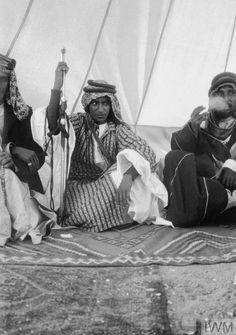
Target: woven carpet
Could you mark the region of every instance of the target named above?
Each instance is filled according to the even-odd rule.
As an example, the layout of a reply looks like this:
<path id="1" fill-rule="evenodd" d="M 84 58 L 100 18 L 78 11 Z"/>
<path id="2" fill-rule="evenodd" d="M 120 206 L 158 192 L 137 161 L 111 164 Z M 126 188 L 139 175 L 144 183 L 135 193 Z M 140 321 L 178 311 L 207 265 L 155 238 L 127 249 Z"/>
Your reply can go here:
<path id="1" fill-rule="evenodd" d="M 126 229 L 109 231 L 101 233 L 94 233 L 82 232 L 76 229 L 65 229 L 53 230 L 50 236 L 44 239 L 40 245 L 32 245 L 31 241 L 27 240 L 18 242 L 10 242 L 4 247 L 0 249 L 0 264 L 7 264 L 67 266 L 135 266 L 152 264 L 171 265 L 186 265 L 195 263 L 204 264 L 210 264 L 222 262 L 231 262 L 236 261 L 236 230 L 234 225 L 228 226 L 212 226 L 197 228 L 175 228 L 143 224 Z"/>
<path id="2" fill-rule="evenodd" d="M 148 335 L 172 335 L 167 314 L 167 301 L 163 284 L 159 272 L 158 266 L 154 265 L 145 267 L 121 268 L 117 272 L 117 268 L 87 268 L 35 266 L 24 266 L 0 265 L 0 335 L 26 335 L 30 334 L 43 335 Z"/>

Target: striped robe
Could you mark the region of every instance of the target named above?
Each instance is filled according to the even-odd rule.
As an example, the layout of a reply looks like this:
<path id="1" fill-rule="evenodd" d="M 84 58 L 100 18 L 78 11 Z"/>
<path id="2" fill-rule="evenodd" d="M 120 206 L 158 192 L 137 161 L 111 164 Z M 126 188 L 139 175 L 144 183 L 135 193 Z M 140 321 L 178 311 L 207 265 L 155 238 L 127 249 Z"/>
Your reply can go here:
<path id="1" fill-rule="evenodd" d="M 150 162 L 151 171 L 155 172 L 157 169 L 156 157 L 153 151 L 144 140 L 134 134 L 132 130 L 124 123 L 116 125 L 112 122 L 108 122 L 108 127 L 105 131 L 100 139 L 104 147 L 111 157 L 112 161 L 105 172 L 100 169 L 95 163 L 94 158 L 94 142 L 92 133 L 87 124 L 85 114 L 79 113 L 71 118 L 76 137 L 76 142 L 71 161 L 71 166 L 65 196 L 65 214 L 62 225 L 65 226 L 74 225 L 79 227 L 83 230 L 94 231 L 103 231 L 113 227 L 118 226 L 124 223 L 121 207 L 116 203 L 117 190 L 111 177 L 110 173 L 116 169 L 116 156 L 122 150 L 127 148 L 135 150 L 148 161 Z"/>

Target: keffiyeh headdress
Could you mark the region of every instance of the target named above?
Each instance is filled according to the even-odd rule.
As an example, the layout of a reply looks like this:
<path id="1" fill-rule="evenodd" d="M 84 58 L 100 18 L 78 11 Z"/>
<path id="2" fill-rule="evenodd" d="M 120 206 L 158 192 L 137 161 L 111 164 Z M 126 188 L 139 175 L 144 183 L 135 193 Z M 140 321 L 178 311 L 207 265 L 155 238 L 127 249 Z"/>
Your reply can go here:
<path id="1" fill-rule="evenodd" d="M 19 120 L 23 120 L 27 118 L 29 114 L 30 110 L 30 108 L 24 101 L 18 89 L 16 75 L 14 69 L 16 64 L 15 60 L 0 54 L 0 77 L 4 76 L 9 78 L 9 91 L 6 97 L 6 103 L 11 106 L 12 106 L 13 110 L 13 112 L 15 115 Z"/>
<path id="2" fill-rule="evenodd" d="M 99 80 L 88 80 L 88 85 L 83 88 L 84 93 L 81 99 L 81 102 L 84 109 L 89 105 L 92 100 L 105 96 L 107 96 L 110 98 L 113 112 L 116 119 L 117 119 L 122 122 L 122 118 L 120 110 L 120 105 L 118 100 L 115 94 L 116 92 L 116 87 L 113 85 L 109 84 L 105 81 Z"/>

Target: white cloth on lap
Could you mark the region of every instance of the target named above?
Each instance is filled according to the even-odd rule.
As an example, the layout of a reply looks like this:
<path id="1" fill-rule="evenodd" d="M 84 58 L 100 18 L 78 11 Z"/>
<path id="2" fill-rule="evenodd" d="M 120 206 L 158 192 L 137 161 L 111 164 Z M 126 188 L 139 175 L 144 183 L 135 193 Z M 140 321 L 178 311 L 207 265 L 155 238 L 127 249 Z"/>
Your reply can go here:
<path id="1" fill-rule="evenodd" d="M 130 194 L 131 202 L 128 210 L 128 214 L 133 217 L 134 220 L 141 223 L 150 218 L 154 221 L 152 222 L 158 224 L 172 225 L 171 223 L 163 218 L 164 214 L 164 209 L 167 205 L 168 201 L 168 194 L 164 184 L 160 180 L 157 174 L 151 172 L 150 166 L 149 162 L 136 151 L 130 149 L 126 149 L 119 152 L 117 156 L 117 170 L 112 172 L 111 176 L 117 188 L 118 188 L 125 173 L 132 165 L 140 175 L 133 181 Z"/>
<path id="2" fill-rule="evenodd" d="M 44 217 L 43 213 L 39 208 L 38 204 L 31 194 L 28 185 L 25 183 L 21 182 L 15 173 L 9 169 L 0 166 L 0 207 L 1 211 L 0 220 L 0 246 L 5 245 L 6 241 L 10 238 L 23 240 L 28 235 L 30 234 L 33 244 L 37 244 L 41 242 L 43 234 L 39 228 L 39 225 L 47 225 L 51 222 L 55 222 L 55 215 Z"/>

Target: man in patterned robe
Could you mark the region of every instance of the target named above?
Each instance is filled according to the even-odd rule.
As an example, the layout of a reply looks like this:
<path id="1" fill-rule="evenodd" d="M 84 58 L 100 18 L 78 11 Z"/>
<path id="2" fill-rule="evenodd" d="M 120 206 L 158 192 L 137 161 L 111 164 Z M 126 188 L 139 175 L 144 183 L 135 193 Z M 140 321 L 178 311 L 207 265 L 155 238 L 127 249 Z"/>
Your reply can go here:
<path id="1" fill-rule="evenodd" d="M 97 81 L 89 80 L 81 100 L 85 112 L 72 115 L 70 119 L 75 135 L 75 143 L 65 195 L 65 207 L 64 216 L 61 224 L 65 226 L 74 225 L 83 230 L 96 231 L 103 231 L 113 227 L 120 226 L 127 222 L 127 216 L 138 222 L 143 222 L 149 218 L 155 221 L 161 218 L 163 209 L 167 204 L 167 191 L 157 175 L 157 166 L 155 154 L 146 141 L 137 136 L 122 119 L 115 86 L 109 84 L 103 81 Z M 50 131 L 56 128 L 60 101 L 61 88 L 60 71 L 56 71 L 56 77 L 51 101 L 47 110 Z"/>
<path id="2" fill-rule="evenodd" d="M 0 54 L 0 213 L 0 246 L 4 245 L 9 238 L 18 239 L 16 238 L 24 239 L 26 235 L 30 235 L 32 239 L 33 243 L 40 243 L 43 233 L 40 232 L 39 225 L 43 226 L 48 221 L 39 209 L 37 201 L 33 198 L 33 193 L 43 192 L 41 181 L 38 174 L 39 168 L 43 165 L 45 156 L 43 150 L 33 139 L 31 129 L 31 124 L 32 108 L 25 103 L 20 94 L 18 88 L 14 69 L 16 62 L 12 59 Z"/>

